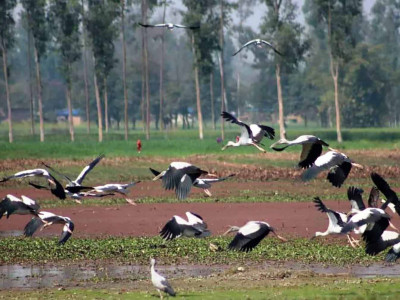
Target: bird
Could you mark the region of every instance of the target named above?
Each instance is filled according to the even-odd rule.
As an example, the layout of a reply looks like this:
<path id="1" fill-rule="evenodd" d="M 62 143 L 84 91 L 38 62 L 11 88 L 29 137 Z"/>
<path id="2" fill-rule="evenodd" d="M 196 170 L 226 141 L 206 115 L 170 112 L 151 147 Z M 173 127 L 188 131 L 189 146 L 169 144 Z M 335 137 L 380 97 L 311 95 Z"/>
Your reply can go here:
<path id="1" fill-rule="evenodd" d="M 228 246 L 228 249 L 235 250 L 246 252 L 252 251 L 261 241 L 265 237 L 271 232 L 276 235 L 276 237 L 285 242 L 288 240 L 276 234 L 275 229 L 265 222 L 259 221 L 248 221 L 244 226 L 240 227 L 234 226 L 230 226 L 229 230 L 224 233 L 224 235 L 228 234 L 228 233 L 237 231 L 237 233 L 233 239 Z"/>
<path id="2" fill-rule="evenodd" d="M 344 154 L 333 149 L 318 157 L 315 161 L 313 165 L 304 171 L 301 177 L 303 181 L 308 181 L 314 178 L 321 172 L 329 169 L 327 180 L 334 186 L 340 188 L 348 176 L 353 166 L 360 168 L 364 168 L 360 165 L 355 163 L 351 160 Z"/>
<path id="3" fill-rule="evenodd" d="M 267 152 L 257 144 L 260 144 L 264 136 L 272 140 L 275 136 L 275 130 L 269 126 L 257 124 L 252 124 L 248 125 L 235 117 L 229 113 L 224 111 L 220 114 L 225 120 L 237 125 L 242 126 L 242 130 L 241 135 L 238 141 L 236 142 L 229 141 L 221 150 L 224 150 L 229 147 L 246 146 L 250 145 L 254 146 L 262 152 Z"/>
<path id="4" fill-rule="evenodd" d="M 329 221 L 328 227 L 325 232 L 321 232 L 317 231 L 312 237 L 311 239 L 321 236 L 325 236 L 333 234 L 341 234 L 342 228 L 346 224 L 347 220 L 347 215 L 343 213 L 335 211 L 326 207 L 325 205 L 319 197 L 315 197 L 313 201 L 315 205 L 318 210 L 327 214 Z M 354 249 L 358 242 L 348 234 L 347 237 L 350 244 Z"/>
<path id="5" fill-rule="evenodd" d="M 288 147 L 295 145 L 302 145 L 302 151 L 300 157 L 300 161 L 298 164 L 299 167 L 305 169 L 310 167 L 321 154 L 324 146 L 330 146 L 325 142 L 316 136 L 310 135 L 302 135 L 293 140 L 288 140 L 285 138 L 283 138 L 271 145 L 270 148 L 276 151 L 282 151 Z M 286 145 L 280 148 L 275 147 L 278 145 Z"/>
<path id="6" fill-rule="evenodd" d="M 188 237 L 195 237 L 200 238 L 210 236 L 211 232 L 207 228 L 207 224 L 203 220 L 201 216 L 195 213 L 191 212 L 185 212 L 188 219 L 187 221 L 180 216 L 174 215 L 165 225 L 160 232 L 160 236 L 165 240 L 172 240 L 179 237 L 183 236 Z"/>
<path id="7" fill-rule="evenodd" d="M 153 177 L 153 181 L 157 180 L 160 178 L 162 179 L 163 187 L 167 190 L 175 190 L 177 198 L 181 200 L 186 198 L 190 192 L 192 186 L 196 179 L 203 175 L 207 175 L 215 177 L 215 174 L 210 174 L 206 171 L 201 169 L 200 168 L 189 163 L 183 162 L 172 162 L 167 170 L 163 171 L 154 178 Z"/>
<path id="8" fill-rule="evenodd" d="M 378 207 L 378 206 L 380 195 L 379 189 L 375 186 L 373 186 L 370 191 L 368 202 L 368 206 L 371 207 Z M 391 202 L 390 204 L 392 204 Z"/>
<path id="9" fill-rule="evenodd" d="M 42 162 L 43 165 L 48 169 L 60 175 L 65 178 L 68 182 L 65 187 L 82 186 L 82 183 L 86 176 L 105 156 L 104 154 L 101 154 L 91 162 L 82 169 L 82 170 L 76 178 L 75 180 L 70 179 L 69 177 L 57 171 L 50 166 Z M 68 190 L 72 192 L 74 191 L 70 190 Z"/>
<path id="10" fill-rule="evenodd" d="M 28 182 L 29 185 L 37 189 L 39 189 L 52 190 L 50 191 L 61 199 L 65 199 L 67 196 L 76 200 L 78 199 L 78 194 L 82 194 L 86 191 L 93 189 L 92 187 L 80 186 L 69 186 L 64 189 L 60 183 L 58 182 L 57 188 L 55 189 L 50 188 L 52 187 L 43 186 L 32 182 Z M 56 195 L 54 190 L 58 190 L 59 191 Z M 63 189 L 63 192 L 61 192 L 61 189 Z M 59 196 L 59 194 L 63 196 L 63 197 Z M 77 201 L 75 201 L 79 203 L 81 202 Z"/>
<path id="11" fill-rule="evenodd" d="M 384 218 L 388 220 L 388 226 L 389 224 L 390 217 L 383 209 L 379 208 L 365 208 L 365 209 L 356 213 L 351 216 L 343 227 L 342 226 L 341 232 L 346 234 L 351 231 L 364 225 L 372 225 L 370 226 L 366 226 L 364 233 L 376 222 Z"/>
<path id="12" fill-rule="evenodd" d="M 176 294 L 172 287 L 166 278 L 160 274 L 155 270 L 155 266 L 156 262 L 154 258 L 152 258 L 150 262 L 151 266 L 151 278 L 153 285 L 157 290 L 159 292 L 160 298 L 161 299 L 163 299 L 163 296 L 161 292 L 162 291 L 166 293 L 171 296 L 175 297 L 177 295 Z"/>
<path id="13" fill-rule="evenodd" d="M 189 26 L 178 24 L 169 23 L 153 24 L 155 25 L 147 24 L 143 24 L 139 22 L 138 24 L 143 27 L 148 28 L 148 27 L 152 28 L 156 27 L 161 28 L 166 28 L 169 30 L 173 30 L 174 28 L 191 29 L 199 29 L 200 27 L 199 25 L 195 25 Z"/>
<path id="14" fill-rule="evenodd" d="M 24 229 L 24 235 L 28 237 L 32 236 L 39 228 L 44 229 L 44 228 L 53 224 L 64 224 L 63 229 L 58 244 L 61 245 L 65 243 L 71 236 L 74 229 L 74 224 L 70 218 L 57 215 L 53 213 L 44 211 L 40 211 L 37 217 L 32 218 L 26 225 Z"/>
<path id="15" fill-rule="evenodd" d="M 381 208 L 384 209 L 390 204 L 394 204 L 394 209 L 397 214 L 400 215 L 400 202 L 398 197 L 396 193 L 390 187 L 388 183 L 384 180 L 382 176 L 375 172 L 372 172 L 370 176 L 372 180 L 376 186 L 379 190 L 385 196 L 386 200 L 382 206 Z"/>
<path id="16" fill-rule="evenodd" d="M 29 198 L 23 195 L 22 194 L 21 199 L 10 194 L 8 194 L 0 203 L 0 220 L 5 213 L 8 220 L 10 215 L 15 214 L 23 215 L 30 214 L 37 216 L 39 211 L 40 207 L 35 200 Z"/>
<path id="17" fill-rule="evenodd" d="M 198 178 L 193 182 L 193 186 L 199 188 L 203 189 L 206 195 L 210 197 L 212 196 L 211 191 L 210 193 L 209 188 L 211 188 L 211 183 L 214 183 L 224 181 L 231 177 L 235 176 L 235 174 L 231 174 L 225 177 L 215 178 Z M 152 168 L 149 168 L 152 173 L 156 176 L 158 176 L 161 172 L 158 171 Z M 158 178 L 162 179 L 163 174 Z"/>
<path id="18" fill-rule="evenodd" d="M 261 49 L 263 44 L 266 45 L 272 49 L 273 49 L 273 51 L 281 56 L 282 56 L 282 52 L 281 54 L 270 42 L 260 39 L 256 39 L 249 41 L 243 45 L 242 46 L 242 47 L 233 54 L 231 55 L 234 56 L 241 51 L 241 50 L 250 45 L 254 44 Z"/>
<path id="19" fill-rule="evenodd" d="M 93 194 L 93 192 L 104 194 L 117 193 L 122 195 L 125 196 L 125 199 L 129 204 L 136 205 L 136 204 L 133 200 L 126 197 L 129 189 L 140 182 L 141 181 L 135 181 L 137 182 L 126 183 L 128 184 L 114 183 L 110 183 L 103 185 L 99 186 L 95 186 L 92 190 L 88 192 L 90 194 L 88 195 Z"/>
<path id="20" fill-rule="evenodd" d="M 363 201 L 362 196 L 363 190 L 360 188 L 352 186 L 350 186 L 347 191 L 348 200 L 349 200 L 351 207 L 349 214 L 356 213 L 365 209 L 366 207 Z"/>

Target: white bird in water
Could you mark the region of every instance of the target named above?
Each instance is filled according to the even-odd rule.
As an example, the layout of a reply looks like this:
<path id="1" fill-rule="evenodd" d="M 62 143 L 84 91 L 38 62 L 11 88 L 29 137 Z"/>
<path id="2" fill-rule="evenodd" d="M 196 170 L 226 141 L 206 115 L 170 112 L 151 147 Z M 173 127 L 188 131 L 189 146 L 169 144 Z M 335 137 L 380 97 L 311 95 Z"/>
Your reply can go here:
<path id="1" fill-rule="evenodd" d="M 223 111 L 221 115 L 224 119 L 240 126 L 242 126 L 242 131 L 238 141 L 236 142 L 229 141 L 221 150 L 225 150 L 226 148 L 231 147 L 246 146 L 251 145 L 263 152 L 267 152 L 259 146 L 263 138 L 266 137 L 270 139 L 274 139 L 275 134 L 275 130 L 269 126 L 257 124 L 252 124 L 248 125 L 227 112 Z"/>
<path id="2" fill-rule="evenodd" d="M 70 218 L 57 215 L 51 212 L 41 211 L 37 217 L 32 218 L 30 222 L 25 226 L 24 232 L 25 236 L 32 236 L 38 229 L 43 230 L 44 228 L 53 224 L 60 224 L 64 225 L 58 244 L 60 245 L 65 243 L 71 236 L 74 229 L 74 224 Z"/>
<path id="3" fill-rule="evenodd" d="M 176 215 L 171 218 L 165 225 L 160 232 L 161 237 L 166 240 L 172 240 L 181 236 L 190 237 L 195 237 L 200 238 L 210 236 L 211 232 L 207 228 L 207 224 L 203 220 L 203 219 L 200 215 L 190 212 L 185 212 L 188 219 L 187 221 L 181 217 Z"/>
<path id="4" fill-rule="evenodd" d="M 276 234 L 275 229 L 265 222 L 257 221 L 249 221 L 243 227 L 231 226 L 230 229 L 223 234 L 225 235 L 229 233 L 237 231 L 237 234 L 228 246 L 228 249 L 237 250 L 248 252 L 254 249 L 261 241 L 265 237 L 271 232 L 279 239 L 285 242 L 288 240 Z"/>
<path id="5" fill-rule="evenodd" d="M 173 30 L 174 28 L 191 29 L 198 29 L 201 27 L 198 25 L 188 26 L 179 24 L 169 23 L 163 23 L 151 25 L 152 24 L 146 24 L 138 23 L 140 26 L 148 28 L 166 28 L 169 30 Z"/>
<path id="6" fill-rule="evenodd" d="M 282 151 L 288 147 L 295 145 L 302 145 L 302 151 L 300 157 L 300 161 L 297 165 L 301 168 L 309 168 L 321 154 L 324 146 L 330 146 L 325 142 L 316 136 L 310 135 L 302 135 L 293 140 L 281 139 L 270 146 L 273 150 L 278 151 Z M 278 148 L 277 145 L 285 145 L 282 147 Z"/>
<path id="7" fill-rule="evenodd" d="M 31 214 L 37 216 L 40 206 L 32 199 L 23 195 L 22 194 L 21 199 L 14 196 L 9 193 L 0 203 L 0 220 L 5 213 L 8 220 L 10 215 L 15 214 L 22 215 Z"/>
<path id="8" fill-rule="evenodd" d="M 329 170 L 327 177 L 327 179 L 332 185 L 336 187 L 340 187 L 344 182 L 348 176 L 351 170 L 352 166 L 360 168 L 364 168 L 361 165 L 357 164 L 352 161 L 344 154 L 334 150 L 331 150 L 322 155 L 317 158 L 312 166 L 304 171 L 301 177 L 303 181 L 308 181 L 314 178 L 321 172 L 325 170 Z"/>
<path id="9" fill-rule="evenodd" d="M 151 278 L 153 285 L 157 290 L 159 292 L 160 298 L 161 299 L 163 299 L 163 296 L 161 292 L 164 292 L 171 296 L 175 297 L 177 295 L 176 294 L 172 287 L 166 278 L 160 274 L 155 270 L 155 266 L 156 262 L 154 258 L 152 258 L 151 261 Z"/>
<path id="10" fill-rule="evenodd" d="M 95 186 L 92 191 L 89 191 L 89 194 L 92 194 L 94 192 L 104 194 L 116 193 L 125 196 L 125 200 L 130 204 L 132 205 L 136 205 L 136 204 L 133 200 L 126 197 L 128 193 L 130 188 L 139 183 L 141 182 L 139 181 L 135 182 L 133 182 L 125 184 L 115 183 L 111 183 L 99 186 Z"/>
<path id="11" fill-rule="evenodd" d="M 235 176 L 235 174 L 232 174 L 225 177 L 217 178 L 198 178 L 193 182 L 193 186 L 199 188 L 203 189 L 206 195 L 210 197 L 212 196 L 211 192 L 209 191 L 209 187 L 210 189 L 212 185 L 210 184 L 214 183 L 224 181 L 231 177 Z M 159 176 L 161 172 L 151 168 L 149 168 L 152 173 L 156 176 Z M 162 179 L 163 174 L 161 174 L 161 177 L 158 178 Z M 163 171 L 165 175 L 165 173 L 167 171 Z"/>
<path id="12" fill-rule="evenodd" d="M 273 49 L 274 52 L 282 56 L 282 55 L 270 42 L 260 39 L 254 39 L 244 44 L 240 49 L 235 52 L 232 56 L 234 56 L 245 48 L 253 44 L 255 44 L 257 47 L 262 48 L 263 45 L 267 45 L 269 48 Z"/>
<path id="13" fill-rule="evenodd" d="M 172 162 L 166 171 L 164 171 L 157 175 L 153 180 L 154 181 L 160 178 L 162 179 L 163 187 L 167 190 L 175 190 L 177 198 L 181 200 L 186 198 L 190 192 L 192 186 L 196 180 L 198 178 L 202 175 L 216 176 L 214 174 L 210 174 L 206 171 L 201 169 L 198 167 L 188 163 L 184 162 Z"/>

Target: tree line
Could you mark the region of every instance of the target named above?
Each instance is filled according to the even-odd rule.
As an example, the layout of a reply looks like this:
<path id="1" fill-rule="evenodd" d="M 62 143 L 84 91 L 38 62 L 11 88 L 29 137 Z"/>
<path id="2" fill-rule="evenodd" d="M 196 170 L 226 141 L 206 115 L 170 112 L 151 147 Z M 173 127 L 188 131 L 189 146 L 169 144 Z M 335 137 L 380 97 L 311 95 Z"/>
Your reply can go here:
<path id="1" fill-rule="evenodd" d="M 196 122 L 200 140 L 204 137 L 204 119 L 215 129 L 220 111 L 228 110 L 244 117 L 249 110 L 278 120 L 281 137 L 286 137 L 285 116 L 291 114 L 300 115 L 306 123 L 313 121 L 324 127 L 336 127 L 338 141 L 342 142 L 341 127 L 398 126 L 400 90 L 397 83 L 400 76 L 399 59 L 400 0 L 376 0 L 368 17 L 362 10 L 362 0 L 306 0 L 301 8 L 291 0 L 180 0 L 9 0 L 0 2 L 0 42 L 3 76 L 0 82 L 0 107 L 6 111 L 9 128 L 9 141 L 13 142 L 12 108 L 29 107 L 31 133 L 36 134 L 38 122 L 40 141 L 45 141 L 44 122 L 52 118 L 55 110 L 67 107 L 70 139 L 74 140 L 73 108 L 78 108 L 85 113 L 87 133 L 92 131 L 91 124 L 97 124 L 99 142 L 103 140 L 103 132 L 107 134 L 111 128 L 123 125 L 126 141 L 129 137 L 129 131 L 140 120 L 149 139 L 151 122 L 158 131 L 177 126 L 178 115 L 182 117 L 182 127 L 189 128 Z M 254 38 L 262 38 L 273 44 L 283 56 L 264 48 L 248 47 L 235 56 L 231 56 L 241 45 Z M 139 22 L 145 24 L 173 22 L 188 25 L 200 25 L 199 29 L 183 29 L 147 28 L 139 26 Z M 255 11 L 264 13 L 260 20 L 255 20 Z M 221 137 L 224 138 L 224 123 L 221 119 Z"/>

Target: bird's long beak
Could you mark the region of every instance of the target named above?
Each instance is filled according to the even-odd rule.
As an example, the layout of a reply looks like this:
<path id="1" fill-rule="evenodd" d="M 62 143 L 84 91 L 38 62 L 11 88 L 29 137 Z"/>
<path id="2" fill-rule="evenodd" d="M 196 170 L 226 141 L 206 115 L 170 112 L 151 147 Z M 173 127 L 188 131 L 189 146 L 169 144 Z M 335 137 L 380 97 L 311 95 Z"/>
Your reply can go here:
<path id="1" fill-rule="evenodd" d="M 55 181 L 51 179 L 48 179 L 48 182 L 54 185 L 56 185 Z"/>
<path id="2" fill-rule="evenodd" d="M 206 174 L 211 177 L 219 177 L 215 174 L 210 173 Z"/>
<path id="3" fill-rule="evenodd" d="M 285 238 L 279 235 L 275 232 L 273 230 L 273 232 L 277 238 L 284 242 L 288 242 L 289 241 Z"/>
<path id="4" fill-rule="evenodd" d="M 223 152 L 228 146 L 227 145 L 222 148 L 221 149 Z"/>
<path id="5" fill-rule="evenodd" d="M 364 169 L 365 168 L 361 165 L 356 163 L 352 163 L 352 166 L 360 169 Z"/>
<path id="6" fill-rule="evenodd" d="M 328 148 L 330 151 L 341 152 L 336 149 L 329 147 Z"/>
<path id="7" fill-rule="evenodd" d="M 157 175 L 157 176 L 153 178 L 153 181 L 155 181 L 159 179 L 159 178 L 163 176 L 162 171 L 161 173 Z"/>
<path id="8" fill-rule="evenodd" d="M 234 227 L 233 226 L 229 226 L 229 229 L 223 234 L 224 236 L 230 233 L 231 232 L 233 232 Z"/>

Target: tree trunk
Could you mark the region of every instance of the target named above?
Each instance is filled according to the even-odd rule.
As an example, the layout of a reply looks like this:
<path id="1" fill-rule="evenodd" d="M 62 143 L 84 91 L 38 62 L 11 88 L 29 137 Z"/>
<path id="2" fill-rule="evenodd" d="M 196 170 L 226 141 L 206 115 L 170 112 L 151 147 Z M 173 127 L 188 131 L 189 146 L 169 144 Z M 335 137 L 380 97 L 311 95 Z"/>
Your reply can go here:
<path id="1" fill-rule="evenodd" d="M 143 51 L 144 71 L 145 87 L 146 109 L 146 140 L 150 139 L 150 104 L 149 85 L 149 81 L 148 58 L 148 52 L 147 33 L 146 28 L 142 28 L 142 40 Z M 145 25 L 147 22 L 147 0 L 142 0 L 142 21 Z"/>
<path id="2" fill-rule="evenodd" d="M 202 141 L 203 137 L 203 121 L 201 107 L 200 90 L 198 69 L 194 44 L 194 36 L 192 33 L 192 50 L 194 58 L 194 71 L 195 81 L 196 99 L 196 103 L 198 119 L 199 133 L 199 137 Z"/>
<path id="3" fill-rule="evenodd" d="M 12 119 L 12 115 L 10 98 L 8 81 L 7 62 L 7 55 L 6 46 L 5 48 L 4 40 L 2 40 L 1 47 L 2 51 L 3 63 L 3 69 L 5 85 L 6 93 L 6 98 L 8 114 L 9 134 L 9 142 L 12 143 L 13 141 L 13 134 Z"/>
<path id="4" fill-rule="evenodd" d="M 240 113 L 240 108 L 239 110 L 240 104 L 240 73 L 241 72 L 237 71 L 237 90 L 236 94 L 237 100 L 236 98 L 237 102 L 237 116 L 239 119 Z"/>
<path id="5" fill-rule="evenodd" d="M 102 118 L 102 112 L 100 94 L 99 89 L 97 75 L 95 70 L 94 73 L 94 84 L 96 101 L 98 120 L 98 138 L 99 142 L 102 142 L 103 141 L 103 137 Z"/>
<path id="6" fill-rule="evenodd" d="M 164 58 L 165 36 L 165 30 L 163 30 L 161 37 L 161 47 L 160 76 L 160 86 L 159 90 L 160 96 L 159 120 L 160 125 L 160 129 L 162 132 L 164 127 L 163 114 L 163 102 L 164 98 L 163 83 L 164 63 Z M 162 23 L 165 23 L 166 7 L 166 5 L 167 1 L 164 2 L 164 7 Z"/>
<path id="7" fill-rule="evenodd" d="M 86 39 L 86 30 L 85 25 L 82 26 L 83 44 L 83 53 L 84 73 L 84 88 L 85 96 L 86 116 L 86 121 L 87 133 L 90 134 L 90 110 L 88 82 L 87 67 L 86 46 L 87 48 Z M 85 21 L 84 0 L 82 0 L 82 22 L 84 25 Z"/>
<path id="8" fill-rule="evenodd" d="M 225 101 L 224 82 L 224 73 L 222 59 L 220 53 L 219 58 L 220 75 L 221 79 L 221 112 L 225 111 Z M 224 120 L 225 119 L 221 118 L 221 137 L 223 141 L 224 139 Z"/>
<path id="9" fill-rule="evenodd" d="M 28 39 L 28 67 L 29 87 L 30 107 L 30 112 L 31 130 L 31 134 L 34 135 L 35 133 L 35 125 L 34 110 L 34 106 L 33 93 L 31 77 L 32 70 L 31 61 L 31 33 L 29 28 L 27 29 Z"/>
<path id="10" fill-rule="evenodd" d="M 74 131 L 73 116 L 72 112 L 71 93 L 71 85 L 70 80 L 67 80 L 66 87 L 66 95 L 68 111 L 68 115 L 69 129 L 71 141 L 74 142 Z M 70 70 L 70 67 L 67 68 Z"/>
<path id="11" fill-rule="evenodd" d="M 34 55 L 36 67 L 36 77 L 37 85 L 38 101 L 40 128 L 40 141 L 44 143 L 44 129 L 43 114 L 42 95 L 41 81 L 40 70 L 40 64 L 36 45 L 34 40 Z"/>
<path id="12" fill-rule="evenodd" d="M 104 83 L 103 91 L 105 107 L 105 132 L 108 133 L 109 131 L 109 124 L 108 107 L 108 101 L 107 84 L 107 79 L 108 78 L 104 77 L 104 80 L 103 85 Z"/>
<path id="13" fill-rule="evenodd" d="M 215 116 L 214 99 L 214 95 L 213 80 L 214 82 L 213 76 L 213 72 L 210 72 L 210 89 L 211 107 L 211 116 L 212 126 L 213 130 L 216 130 Z"/>
<path id="14" fill-rule="evenodd" d="M 333 58 L 331 55 L 331 73 L 334 85 L 334 90 L 335 108 L 336 120 L 337 140 L 340 143 L 344 142 L 343 141 L 341 131 L 341 121 L 340 114 L 339 97 L 338 92 L 339 94 L 338 87 L 339 63 L 337 61 L 333 63 Z"/>
<path id="15" fill-rule="evenodd" d="M 122 39 L 123 61 L 123 79 L 124 101 L 124 122 L 125 136 L 125 140 L 128 140 L 129 127 L 128 126 L 128 95 L 126 83 L 126 52 L 125 31 L 125 23 L 124 25 L 125 14 L 124 9 L 125 11 L 125 0 L 121 0 L 121 27 Z"/>
<path id="16" fill-rule="evenodd" d="M 282 91 L 280 73 L 280 65 L 278 62 L 276 65 L 276 72 L 277 90 L 278 100 L 279 116 L 280 139 L 286 139 L 286 134 L 284 118 L 284 113 L 283 102 Z"/>

